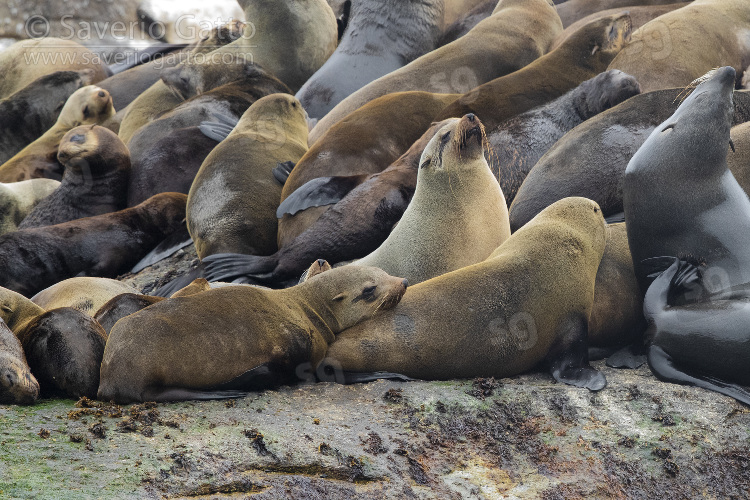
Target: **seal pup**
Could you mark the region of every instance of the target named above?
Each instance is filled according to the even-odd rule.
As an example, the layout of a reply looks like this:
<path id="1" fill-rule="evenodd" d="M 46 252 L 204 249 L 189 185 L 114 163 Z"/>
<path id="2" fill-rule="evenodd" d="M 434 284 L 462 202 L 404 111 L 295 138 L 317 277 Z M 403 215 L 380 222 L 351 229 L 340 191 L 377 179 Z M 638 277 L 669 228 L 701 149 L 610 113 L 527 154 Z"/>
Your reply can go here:
<path id="1" fill-rule="evenodd" d="M 314 143 L 334 124 L 365 104 L 388 93 L 415 90 L 444 93 L 464 93 L 486 82 L 518 70 L 545 54 L 558 34 L 562 32 L 562 25 L 554 8 L 547 0 L 501 0 L 491 16 L 478 23 L 469 33 L 455 41 L 420 57 L 407 65 L 380 78 L 361 88 L 342 101 L 320 120 L 310 133 L 310 144 Z"/>
<path id="2" fill-rule="evenodd" d="M 406 280 L 390 276 L 380 269 L 357 266 L 350 266 L 324 272 L 295 287 L 283 290 L 273 290 L 244 286 L 233 286 L 206 291 L 195 295 L 162 301 L 117 322 L 110 333 L 101 367 L 101 381 L 97 398 L 122 403 L 136 401 L 165 401 L 236 396 L 238 391 L 258 390 L 296 379 L 299 372 L 316 365 L 324 358 L 328 345 L 339 332 L 396 305 L 406 291 Z"/>
<path id="3" fill-rule="evenodd" d="M 684 7 L 665 14 L 649 22 L 634 32 L 628 46 L 610 63 L 609 69 L 619 69 L 637 78 L 644 92 L 687 85 L 711 69 L 722 66 L 731 66 L 741 75 L 750 59 L 750 44 L 747 40 L 747 33 L 750 28 L 750 3 L 745 0 L 697 0 Z"/>
<path id="4" fill-rule="evenodd" d="M 349 177 L 329 177 L 323 186 L 312 180 L 302 188 L 315 184 L 315 189 L 327 192 L 329 197 L 322 201 L 334 203 L 298 237 L 271 256 L 242 256 L 238 255 L 216 258 L 216 262 L 231 263 L 229 267 L 209 263 L 215 256 L 206 258 L 206 273 L 213 279 L 245 277 L 254 281 L 274 286 L 285 285 L 298 275 L 309 261 L 319 255 L 334 263 L 348 261 L 363 257 L 375 250 L 383 243 L 403 214 L 412 198 L 416 186 L 419 161 L 428 142 L 447 124 L 457 122 L 456 118 L 434 124 L 396 161 L 382 172 L 370 175 L 360 184 L 350 190 Z M 276 215 L 287 209 L 283 202 Z"/>
<path id="5" fill-rule="evenodd" d="M 0 183 L 0 235 L 17 230 L 19 225 L 39 203 L 52 193 L 59 186 L 61 182 L 51 179 L 38 178 L 25 181 L 10 183 Z"/>
<path id="6" fill-rule="evenodd" d="M 637 278 L 643 292 L 648 288 L 650 268 L 644 259 L 663 256 L 690 257 L 706 265 L 705 282 L 711 293 L 723 291 L 730 293 L 732 288 L 750 282 L 750 200 L 729 170 L 726 161 L 734 110 L 733 96 L 736 73 L 732 67 L 723 67 L 708 74 L 672 115 L 654 130 L 630 161 L 625 172 L 623 200 L 629 242 Z"/>
<path id="7" fill-rule="evenodd" d="M 20 90 L 0 101 L 0 165 L 8 160 L 55 125 L 57 119 L 63 107 L 68 99 L 74 92 L 82 87 L 90 84 L 93 74 L 91 70 L 60 71 L 39 78 Z"/>
<path id="8" fill-rule="evenodd" d="M 443 15 L 443 0 L 431 0 L 416 2 L 406 2 L 399 0 L 376 0 L 359 1 L 355 0 L 352 4 L 347 28 L 335 51 L 320 69 L 307 80 L 296 95 L 311 118 L 320 119 L 342 100 L 368 83 L 401 67 L 435 48 Z"/>
<path id="9" fill-rule="evenodd" d="M 71 398 L 79 398 L 83 396 L 95 399 L 99 381 L 99 370 L 106 340 L 106 336 L 101 326 L 87 314 L 72 308 L 60 308 L 45 312 L 36 317 L 17 333 L 32 372 L 38 380 L 42 394 L 47 396 L 61 394 Z"/>
<path id="10" fill-rule="evenodd" d="M 618 105 L 591 118 L 567 133 L 551 147 L 530 171 L 517 193 L 509 210 L 511 229 L 515 231 L 546 207 L 559 200 L 571 196 L 581 196 L 597 201 L 606 218 L 623 212 L 623 178 L 628 162 L 657 126 L 674 113 L 681 101 L 684 88 L 648 92 L 635 96 Z M 750 92 L 739 91 L 734 94 L 735 108 L 734 125 L 750 120 Z M 750 188 L 750 181 L 744 187 Z"/>
<path id="11" fill-rule="evenodd" d="M 27 229 L 0 236 L 0 285 L 25 295 L 30 296 L 64 279 L 74 277 L 82 273 L 86 276 L 113 277 L 130 268 L 169 234 L 179 228 L 185 216 L 186 195 L 176 193 L 164 193 L 155 196 L 135 207 L 108 214 L 85 218 L 51 226 Z"/>
<path id="12" fill-rule="evenodd" d="M 444 109 L 437 117 L 441 119 L 472 113 L 476 113 L 490 130 L 505 120 L 557 98 L 605 70 L 629 39 L 631 30 L 630 16 L 625 12 L 592 22 L 579 30 L 558 48 L 544 55 L 522 68 L 508 75 L 502 76 L 470 90 Z"/>
<path id="13" fill-rule="evenodd" d="M 351 190 L 366 179 L 368 175 L 381 172 L 400 157 L 432 124 L 435 116 L 443 107 L 456 98 L 457 94 L 436 94 L 416 91 L 393 93 L 374 100 L 351 114 L 334 126 L 308 150 L 287 176 L 282 191 L 281 200 L 285 207 L 279 221 L 278 244 L 280 248 L 289 244 L 315 221 L 327 209 L 323 206 L 339 201 L 329 195 L 341 192 L 341 188 Z M 329 179 L 344 177 L 333 191 Z M 283 174 L 278 167 L 273 174 L 283 180 Z M 307 184 L 306 190 L 300 189 Z"/>
<path id="14" fill-rule="evenodd" d="M 553 205 L 503 243 L 487 260 L 437 277 L 411 287 L 398 306 L 337 335 L 318 371 L 328 366 L 342 370 L 346 381 L 363 381 L 381 377 L 377 372 L 395 373 L 422 379 L 441 379 L 481 377 L 509 377 L 525 372 L 544 362 L 548 365 L 554 378 L 561 382 L 594 390 L 602 389 L 606 384 L 605 376 L 588 365 L 586 342 L 589 319 L 594 296 L 595 277 L 605 248 L 605 222 L 596 203 L 582 198 L 568 198 Z"/>
<path id="15" fill-rule="evenodd" d="M 481 121 L 472 114 L 468 114 L 457 122 L 446 125 L 430 140 L 421 157 L 415 193 L 399 222 L 381 246 L 372 253 L 352 264 L 378 267 L 393 275 L 405 276 L 413 285 L 443 274 L 484 260 L 510 236 L 507 207 L 503 193 L 484 157 L 485 135 Z"/>
<path id="16" fill-rule="evenodd" d="M 306 113 L 297 99 L 287 94 L 272 94 L 258 100 L 248 108 L 232 131 L 206 158 L 197 174 L 189 192 L 187 208 L 187 226 L 200 258 L 217 253 L 240 253 L 266 256 L 275 252 L 278 227 L 276 213 L 282 188 L 273 176 L 272 169 L 279 163 L 288 162 L 297 163 L 307 150 L 307 127 Z"/>
<path id="17" fill-rule="evenodd" d="M 68 98 L 54 126 L 37 139 L 0 166 L 0 182 L 15 182 L 39 177 L 54 178 L 59 181 L 62 177 L 63 168 L 56 158 L 61 140 L 67 132 L 76 127 L 83 125 L 98 124 L 113 116 L 115 112 L 108 92 L 95 86 L 90 85 L 77 90 Z"/>
<path id="18" fill-rule="evenodd" d="M 259 68 L 255 68 L 242 79 L 218 87 L 188 99 L 156 119 L 140 128 L 133 136 L 129 144 L 132 166 L 128 189 L 128 206 L 133 206 L 160 192 L 181 192 L 187 194 L 201 165 L 207 156 L 221 140 L 223 136 L 205 133 L 200 125 L 205 121 L 214 121 L 218 119 L 228 122 L 236 122 L 248 108 L 260 98 L 275 93 L 290 93 L 287 86 Z"/>
<path id="19" fill-rule="evenodd" d="M 557 99 L 512 118 L 487 131 L 487 138 L 489 145 L 488 160 L 510 205 L 527 174 L 548 149 L 570 130 L 592 117 L 641 92 L 636 79 L 618 70 L 608 70 L 586 81 Z"/>
<path id="20" fill-rule="evenodd" d="M 733 299 L 712 298 L 709 290 L 714 285 L 706 282 L 705 269 L 696 267 L 687 262 L 674 258 L 672 265 L 652 282 L 645 296 L 644 311 L 649 324 L 646 336 L 651 340 L 648 352 L 648 363 L 653 373 L 661 380 L 673 383 L 697 386 L 732 397 L 745 404 L 750 406 L 750 390 L 739 385 L 750 386 L 747 363 L 750 358 L 749 341 L 750 310 L 748 306 L 750 299 L 747 288 Z M 674 297 L 685 295 L 694 297 L 689 303 L 681 305 L 670 304 Z"/>
<path id="21" fill-rule="evenodd" d="M 137 293 L 136 289 L 130 285 L 113 279 L 93 277 L 76 277 L 61 281 L 41 291 L 32 297 L 30 300 L 45 310 L 50 310 L 65 307 L 69 307 L 80 311 L 93 317 L 100 308 L 112 298 L 122 294 L 131 293 Z"/>
<path id="22" fill-rule="evenodd" d="M 19 226 L 19 230 L 52 225 L 73 220 L 117 211 L 125 208 L 127 183 L 130 170 L 130 159 L 128 150 L 116 134 L 103 127 L 94 125 L 78 126 L 71 130 L 62 138 L 56 159 L 65 167 L 62 180 L 58 188 L 35 207 Z"/>
<path id="23" fill-rule="evenodd" d="M 4 321 L 0 320 L 0 404 L 10 404 L 29 405 L 34 403 L 39 395 L 39 383 L 31 372 L 20 342 Z"/>
<path id="24" fill-rule="evenodd" d="M 71 40 L 51 37 L 46 37 L 19 41 L 0 53 L 0 70 L 4 76 L 0 79 L 0 98 L 4 98 L 22 89 L 40 77 L 59 71 L 70 71 L 91 70 L 91 83 L 95 83 L 108 77 L 110 73 L 100 57 L 84 46 Z"/>

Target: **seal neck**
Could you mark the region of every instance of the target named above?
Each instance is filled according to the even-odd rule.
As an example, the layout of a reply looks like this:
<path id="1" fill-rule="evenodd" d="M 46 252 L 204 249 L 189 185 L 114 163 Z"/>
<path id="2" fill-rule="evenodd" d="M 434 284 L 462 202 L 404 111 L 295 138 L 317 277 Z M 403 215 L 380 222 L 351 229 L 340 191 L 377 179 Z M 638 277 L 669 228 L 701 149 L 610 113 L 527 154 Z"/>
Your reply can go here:
<path id="1" fill-rule="evenodd" d="M 304 313 L 329 344 L 334 340 L 335 336 L 350 325 L 342 325 L 330 305 L 331 298 L 322 293 L 314 283 L 305 282 L 286 290 L 294 290 L 296 295 L 295 300 Z"/>

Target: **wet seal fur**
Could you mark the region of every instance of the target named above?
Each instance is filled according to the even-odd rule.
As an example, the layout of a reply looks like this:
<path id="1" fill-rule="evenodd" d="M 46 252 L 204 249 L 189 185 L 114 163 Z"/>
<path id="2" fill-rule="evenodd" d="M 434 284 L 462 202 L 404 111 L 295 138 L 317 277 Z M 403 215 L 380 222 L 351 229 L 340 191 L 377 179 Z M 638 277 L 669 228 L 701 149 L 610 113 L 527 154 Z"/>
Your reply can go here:
<path id="1" fill-rule="evenodd" d="M 309 372 L 325 355 L 326 349 L 337 333 L 397 304 L 405 292 L 405 280 L 393 277 L 378 269 L 352 266 L 324 272 L 297 286 L 284 290 L 271 290 L 245 286 L 233 286 L 206 291 L 195 295 L 162 301 L 118 321 L 112 329 L 104 354 L 98 398 L 120 402 L 201 399 L 236 396 L 239 391 L 258 390 L 298 378 L 301 371 Z"/>
<path id="2" fill-rule="evenodd" d="M 555 380 L 597 391 L 606 385 L 605 377 L 587 364 L 587 330 L 594 297 L 595 278 L 605 247 L 605 223 L 597 204 L 582 198 L 570 198 L 554 204 L 503 243 L 487 260 L 432 279 L 412 287 L 398 306 L 339 334 L 329 349 L 324 365 L 341 369 L 347 381 L 362 381 L 383 377 L 374 372 L 387 372 L 425 379 L 469 378 L 479 376 L 509 377 L 525 372 L 544 362 L 548 363 Z"/>
<path id="3" fill-rule="evenodd" d="M 178 193 L 165 193 L 155 196 L 135 207 L 108 214 L 85 218 L 51 226 L 22 230 L 0 236 L 0 285 L 25 295 L 30 296 L 64 279 L 74 277 L 81 273 L 85 276 L 114 277 L 131 267 L 169 234 L 179 228 L 184 219 L 186 196 Z"/>
<path id="4" fill-rule="evenodd" d="M 103 127 L 94 125 L 78 126 L 71 130 L 61 139 L 57 159 L 65 168 L 60 186 L 41 202 L 34 209 L 19 225 L 19 229 L 24 229 L 47 226 L 117 211 L 125 208 L 127 185 L 131 164 L 128 150 L 116 134 Z"/>
<path id="5" fill-rule="evenodd" d="M 485 136 L 481 121 L 472 114 L 468 114 L 459 121 L 445 125 L 428 143 L 421 158 L 415 193 L 399 222 L 380 247 L 353 264 L 378 267 L 393 275 L 404 276 L 414 285 L 446 273 L 484 260 L 510 236 L 507 207 L 502 191 L 484 157 Z"/>

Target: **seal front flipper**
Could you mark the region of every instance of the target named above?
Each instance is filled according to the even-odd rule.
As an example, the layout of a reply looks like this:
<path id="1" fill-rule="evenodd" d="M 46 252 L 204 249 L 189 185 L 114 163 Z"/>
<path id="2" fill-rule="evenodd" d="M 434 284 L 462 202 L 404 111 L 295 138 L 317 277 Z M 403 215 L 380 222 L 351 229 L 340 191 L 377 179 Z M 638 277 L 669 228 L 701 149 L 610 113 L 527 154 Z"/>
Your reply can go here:
<path id="1" fill-rule="evenodd" d="M 199 130 L 208 137 L 219 142 L 223 141 L 235 127 L 239 121 L 237 118 L 221 114 L 215 114 L 211 116 L 216 121 L 203 121 L 199 126 Z"/>
<path id="2" fill-rule="evenodd" d="M 349 176 L 321 177 L 307 182 L 296 190 L 283 201 L 279 206 L 276 213 L 277 218 L 281 219 L 286 214 L 295 215 L 296 213 L 309 208 L 335 204 L 345 197 L 348 193 L 364 181 L 368 175 Z"/>
<path id="3" fill-rule="evenodd" d="M 289 161 L 284 162 L 278 162 L 276 166 L 272 169 L 272 173 L 275 179 L 283 186 L 286 182 L 293 169 L 296 165 L 295 162 Z"/>
<path id="4" fill-rule="evenodd" d="M 740 386 L 722 381 L 713 377 L 700 374 L 689 374 L 680 370 L 674 363 L 670 355 L 665 352 L 661 347 L 653 345 L 649 348 L 648 357 L 649 366 L 656 377 L 663 381 L 685 385 L 692 385 L 723 394 L 733 398 L 747 405 L 750 405 L 750 391 Z"/>
<path id="5" fill-rule="evenodd" d="M 387 372 L 363 372 L 341 371 L 336 379 L 336 382 L 348 385 L 349 384 L 372 382 L 372 381 L 381 380 L 411 381 L 418 380 L 402 374 Z"/>
<path id="6" fill-rule="evenodd" d="M 195 400 L 234 399 L 246 396 L 249 393 L 240 391 L 220 391 L 200 390 L 174 387 L 172 388 L 146 388 L 141 395 L 141 401 L 170 402 L 178 401 Z"/>
<path id="7" fill-rule="evenodd" d="M 550 362 L 550 371 L 553 377 L 559 382 L 595 391 L 603 389 L 607 383 L 605 376 L 600 372 L 589 365 L 587 340 L 588 332 L 588 323 L 586 319 L 577 315 L 567 319 L 558 327 L 557 346 L 554 346 L 548 358 Z"/>
<path id="8" fill-rule="evenodd" d="M 205 271 L 205 277 L 209 282 L 218 281 L 228 281 L 242 277 L 249 277 L 261 281 L 272 279 L 272 273 L 277 264 L 277 260 L 272 256 L 259 256 L 230 253 L 224 253 L 207 256 L 203 259 L 203 263 Z"/>

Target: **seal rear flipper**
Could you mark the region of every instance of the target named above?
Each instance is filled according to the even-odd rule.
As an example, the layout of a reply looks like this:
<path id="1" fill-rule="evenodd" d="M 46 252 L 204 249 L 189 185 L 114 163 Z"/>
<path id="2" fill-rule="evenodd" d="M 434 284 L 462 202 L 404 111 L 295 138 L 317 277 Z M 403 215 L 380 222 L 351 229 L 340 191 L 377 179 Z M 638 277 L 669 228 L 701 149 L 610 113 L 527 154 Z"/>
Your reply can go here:
<path id="1" fill-rule="evenodd" d="M 643 365 L 646 361 L 647 355 L 646 350 L 642 344 L 632 344 L 616 351 L 607 358 L 606 365 L 613 368 L 621 368 L 636 369 Z"/>
<path id="2" fill-rule="evenodd" d="M 204 277 L 204 273 L 203 264 L 183 275 L 177 277 L 168 283 L 153 291 L 150 295 L 158 297 L 169 297 L 176 292 L 189 285 L 196 279 Z"/>
<path id="3" fill-rule="evenodd" d="M 232 390 L 202 390 L 172 387 L 170 388 L 148 388 L 144 390 L 141 396 L 141 401 L 170 402 L 192 400 L 203 400 L 230 399 L 243 397 L 247 395 L 247 392 Z"/>
<path id="4" fill-rule="evenodd" d="M 160 261 L 169 257 L 179 250 L 187 246 L 193 242 L 187 228 L 186 221 L 183 221 L 180 228 L 172 233 L 152 250 L 136 264 L 130 272 L 137 273 L 146 268 Z"/>
<path id="5" fill-rule="evenodd" d="M 335 378 L 337 382 L 345 384 L 364 383 L 383 379 L 387 380 L 408 381 L 418 380 L 398 373 L 386 372 L 363 372 L 341 371 L 339 377 Z"/>
<path id="6" fill-rule="evenodd" d="M 284 200 L 279 206 L 276 213 L 277 218 L 281 219 L 286 214 L 294 215 L 299 212 L 309 208 L 335 204 L 345 197 L 348 193 L 364 181 L 369 175 L 356 175 L 352 176 L 321 177 L 309 181 L 297 189 Z"/>
<path id="7" fill-rule="evenodd" d="M 272 169 L 272 173 L 275 179 L 283 186 L 286 182 L 289 176 L 296 165 L 293 161 L 287 161 L 285 162 L 278 162 L 276 166 Z"/>
<path id="8" fill-rule="evenodd" d="M 239 121 L 237 118 L 217 113 L 210 116 L 215 121 L 202 121 L 198 128 L 201 132 L 208 137 L 219 142 L 223 141 L 231 132 Z"/>
<path id="9" fill-rule="evenodd" d="M 261 391 L 276 388 L 286 383 L 289 383 L 295 379 L 289 375 L 288 370 L 284 370 L 276 363 L 269 362 L 258 366 L 247 371 L 226 383 L 214 387 L 209 391 Z"/>
<path id="10" fill-rule="evenodd" d="M 649 348 L 648 357 L 648 363 L 651 370 L 659 380 L 684 385 L 691 385 L 699 387 L 731 397 L 744 404 L 750 405 L 750 391 L 738 385 L 725 382 L 710 376 L 699 374 L 689 374 L 680 370 L 674 363 L 670 355 L 665 352 L 661 347 L 653 345 Z"/>
<path id="11" fill-rule="evenodd" d="M 261 282 L 272 279 L 272 273 L 278 263 L 273 256 L 259 256 L 230 253 L 223 253 L 208 256 L 203 259 L 203 264 L 205 271 L 205 277 L 209 282 L 218 281 L 231 281 L 238 278 L 244 277 L 248 277 Z"/>
<path id="12" fill-rule="evenodd" d="M 564 321 L 558 328 L 558 344 L 554 347 L 548 358 L 550 366 L 551 375 L 559 382 L 595 391 L 603 389 L 607 383 L 605 375 L 589 365 L 587 340 L 588 332 L 588 322 L 581 315 L 576 315 Z"/>

